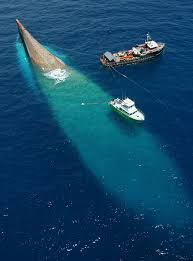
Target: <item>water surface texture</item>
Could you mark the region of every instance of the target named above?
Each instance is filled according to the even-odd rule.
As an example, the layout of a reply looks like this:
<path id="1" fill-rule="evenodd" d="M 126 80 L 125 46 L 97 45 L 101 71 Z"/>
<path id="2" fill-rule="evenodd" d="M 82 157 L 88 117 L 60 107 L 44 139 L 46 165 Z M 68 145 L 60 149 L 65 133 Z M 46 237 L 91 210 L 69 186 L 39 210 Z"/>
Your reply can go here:
<path id="1" fill-rule="evenodd" d="M 192 122 L 192 71 L 191 48 L 193 40 L 191 36 L 191 2 L 174 1 L 169 4 L 160 2 L 128 1 L 106 3 L 82 1 L 77 2 L 59 1 L 42 2 L 34 1 L 33 6 L 23 2 L 18 3 L 0 4 L 4 14 L 1 18 L 2 36 L 0 42 L 1 58 L 1 125 L 1 162 L 0 251 L 3 260 L 165 260 L 192 260 L 192 206 Z M 70 74 L 61 84 L 38 73 L 30 64 L 18 36 L 17 28 L 13 21 L 19 17 L 29 31 L 70 66 Z M 155 38 L 166 42 L 167 48 L 162 57 L 148 63 L 120 68 L 120 72 L 128 76 L 128 80 L 100 65 L 98 57 L 103 51 L 124 49 L 142 41 L 148 30 Z M 111 112 L 107 104 L 110 99 L 124 94 L 135 99 L 137 104 L 145 112 L 146 120 L 142 125 L 126 121 Z"/>

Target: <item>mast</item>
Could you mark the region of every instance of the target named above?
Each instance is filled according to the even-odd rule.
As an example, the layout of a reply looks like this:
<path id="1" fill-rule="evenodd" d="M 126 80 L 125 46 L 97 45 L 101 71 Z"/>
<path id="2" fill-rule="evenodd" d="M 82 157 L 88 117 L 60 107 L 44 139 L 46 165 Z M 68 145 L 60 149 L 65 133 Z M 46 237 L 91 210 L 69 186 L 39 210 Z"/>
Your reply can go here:
<path id="1" fill-rule="evenodd" d="M 149 31 L 146 35 L 147 39 L 146 37 L 146 42 L 152 41 L 152 39 L 149 33 Z"/>

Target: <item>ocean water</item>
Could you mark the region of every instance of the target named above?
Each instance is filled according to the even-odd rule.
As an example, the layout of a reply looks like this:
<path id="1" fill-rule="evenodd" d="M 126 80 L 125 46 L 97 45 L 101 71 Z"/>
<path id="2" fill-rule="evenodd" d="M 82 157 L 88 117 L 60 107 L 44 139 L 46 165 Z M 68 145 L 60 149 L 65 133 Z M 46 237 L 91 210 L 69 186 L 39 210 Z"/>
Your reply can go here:
<path id="1" fill-rule="evenodd" d="M 84 0 L 76 1 L 35 1 L 31 3 L 8 1 L 0 4 L 2 10 L 0 48 L 1 57 L 0 78 L 0 111 L 1 115 L 0 140 L 1 169 L 0 174 L 0 260 L 116 260 L 120 261 L 189 260 L 193 260 L 193 231 L 192 158 L 193 154 L 192 89 L 192 48 L 193 40 L 191 27 L 192 19 L 192 2 L 171 1 L 167 3 L 160 1 L 129 1 L 93 2 Z M 154 38 L 165 42 L 167 47 L 162 56 L 148 63 L 118 68 L 120 73 L 127 75 L 127 79 L 113 71 L 103 68 L 99 62 L 99 55 L 107 50 L 114 51 L 127 48 L 144 40 L 146 32 L 151 33 Z M 63 83 L 42 75 L 32 67 L 19 38 L 15 21 L 18 17 L 30 32 L 51 51 L 59 56 L 68 66 L 68 72 Z M 111 112 L 106 103 L 114 97 L 120 97 L 125 94 L 135 100 L 138 106 L 146 114 L 146 121 L 142 124 L 126 121 Z"/>

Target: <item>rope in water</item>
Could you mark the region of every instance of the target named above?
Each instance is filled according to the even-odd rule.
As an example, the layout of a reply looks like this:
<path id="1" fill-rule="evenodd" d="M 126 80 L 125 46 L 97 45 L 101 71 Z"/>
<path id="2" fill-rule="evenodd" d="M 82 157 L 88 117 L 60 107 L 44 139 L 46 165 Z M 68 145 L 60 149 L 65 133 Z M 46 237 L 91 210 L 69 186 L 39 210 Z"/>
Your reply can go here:
<path id="1" fill-rule="evenodd" d="M 137 86 L 141 88 L 147 92 L 147 93 L 151 95 L 151 96 L 155 101 L 163 106 L 167 111 L 172 111 L 168 108 L 171 107 L 171 108 L 173 107 L 164 102 L 160 99 L 155 96 L 152 92 L 140 84 L 138 83 L 134 80 L 129 78 L 127 75 L 123 74 L 119 71 L 113 67 L 111 66 L 110 68 L 120 75 L 125 78 L 129 81 L 133 83 Z M 181 122 L 180 118 L 176 117 L 175 119 L 177 124 L 187 137 L 188 133 L 187 130 L 183 124 L 181 124 Z"/>
<path id="2" fill-rule="evenodd" d="M 89 103 L 85 102 L 82 102 L 81 104 L 82 106 L 87 105 L 95 105 L 102 104 L 106 104 L 109 102 L 87 102 Z"/>
<path id="3" fill-rule="evenodd" d="M 128 77 L 127 75 L 123 74 L 112 66 L 110 66 L 110 68 L 123 77 L 129 81 L 133 83 L 138 87 L 142 88 L 144 90 L 149 94 L 150 94 L 153 99 L 158 103 L 162 105 L 168 110 L 169 110 L 169 105 L 164 102 L 160 99 L 156 97 L 156 96 L 152 94 L 152 92 L 140 84 L 138 83 L 134 80 Z"/>
<path id="4" fill-rule="evenodd" d="M 161 100 L 153 95 L 151 91 L 141 85 L 132 79 L 130 79 L 127 75 L 123 74 L 112 66 L 108 67 L 113 70 L 111 70 L 113 77 L 115 77 L 114 73 L 112 72 L 114 71 L 118 74 L 120 75 L 129 81 L 133 83 L 137 86 L 141 88 L 147 92 L 147 93 L 151 95 L 154 100 L 158 103 L 162 105 L 168 110 L 169 110 L 169 106 Z M 81 104 L 82 106 L 86 105 L 90 105 L 105 104 L 109 102 L 96 102 L 90 103 L 92 102 L 86 103 L 87 102 L 82 102 Z"/>

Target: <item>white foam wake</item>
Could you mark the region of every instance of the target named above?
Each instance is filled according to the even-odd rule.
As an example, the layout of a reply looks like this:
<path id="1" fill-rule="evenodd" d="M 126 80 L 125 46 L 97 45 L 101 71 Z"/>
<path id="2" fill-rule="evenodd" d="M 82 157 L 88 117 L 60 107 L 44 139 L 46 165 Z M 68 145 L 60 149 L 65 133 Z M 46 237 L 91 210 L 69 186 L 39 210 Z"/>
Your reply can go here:
<path id="1" fill-rule="evenodd" d="M 45 75 L 46 77 L 55 81 L 55 84 L 57 84 L 65 81 L 66 79 L 69 75 L 69 73 L 64 69 L 56 69 L 52 71 L 47 73 L 44 73 L 44 77 Z"/>

